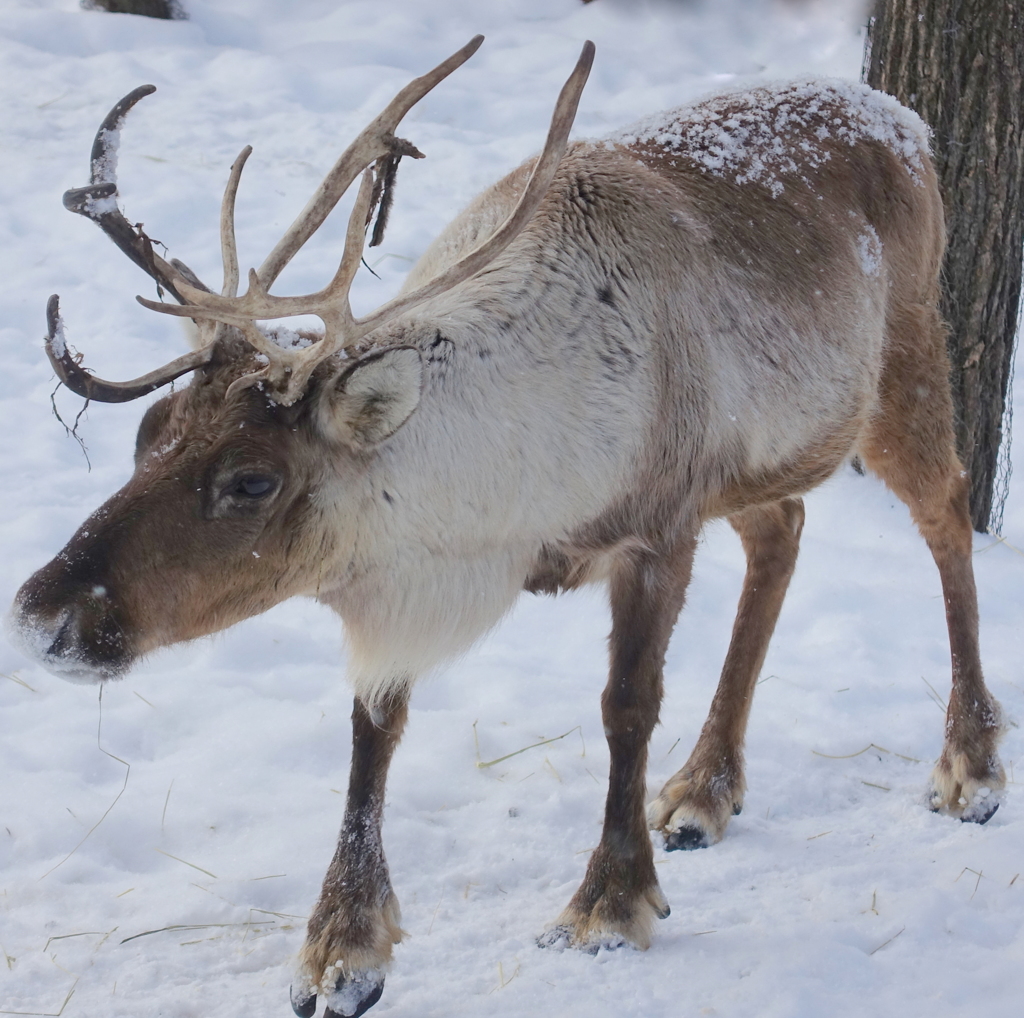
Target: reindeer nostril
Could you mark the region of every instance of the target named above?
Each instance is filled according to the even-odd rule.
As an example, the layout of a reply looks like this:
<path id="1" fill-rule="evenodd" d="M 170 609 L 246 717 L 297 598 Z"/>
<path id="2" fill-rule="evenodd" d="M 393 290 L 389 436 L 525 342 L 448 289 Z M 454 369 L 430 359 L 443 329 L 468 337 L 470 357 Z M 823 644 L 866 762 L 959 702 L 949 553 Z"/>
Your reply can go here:
<path id="1" fill-rule="evenodd" d="M 72 631 L 74 620 L 74 613 L 73 609 L 67 609 L 64 613 L 53 639 L 46 652 L 49 655 L 57 657 L 66 656 L 72 645 Z"/>

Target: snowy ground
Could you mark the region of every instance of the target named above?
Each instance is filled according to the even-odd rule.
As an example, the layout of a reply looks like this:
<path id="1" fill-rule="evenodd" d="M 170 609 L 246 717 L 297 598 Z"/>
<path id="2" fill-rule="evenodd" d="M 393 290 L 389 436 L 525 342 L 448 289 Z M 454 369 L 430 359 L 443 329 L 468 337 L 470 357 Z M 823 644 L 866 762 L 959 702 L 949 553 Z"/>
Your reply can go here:
<path id="1" fill-rule="evenodd" d="M 524 1016 L 542 1014 L 813 1018 L 1019 1015 L 1024 973 L 1024 807 L 1015 782 L 1001 811 L 983 828 L 929 814 L 921 801 L 939 747 L 949 664 L 937 574 L 903 507 L 875 482 L 847 471 L 810 497 L 802 556 L 757 696 L 748 741 L 750 792 L 725 841 L 709 851 L 657 855 L 659 877 L 674 909 L 649 952 L 542 953 L 532 939 L 564 906 L 598 837 L 607 762 L 598 711 L 608 613 L 600 593 L 522 601 L 513 616 L 470 655 L 416 690 L 410 728 L 393 767 L 385 839 L 408 936 L 375 1014 Z M 539 147 L 554 96 L 587 37 L 599 52 L 576 128 L 593 135 L 732 81 L 809 72 L 858 76 L 861 45 L 859 2 L 548 0 L 185 0 L 193 20 L 173 23 L 79 11 L 74 0 L 6 0 L 0 9 L 0 275 L 2 279 L 0 449 L 8 490 L 0 508 L 0 603 L 59 548 L 83 517 L 127 477 L 139 407 L 91 406 L 81 428 L 93 469 L 49 412 L 54 381 L 40 346 L 46 296 L 60 292 L 71 340 L 106 377 L 134 377 L 182 351 L 178 326 L 133 302 L 148 283 L 91 225 L 61 209 L 62 190 L 86 183 L 90 137 L 111 102 L 144 81 L 160 88 L 132 114 L 121 151 L 122 192 L 127 213 L 208 279 L 217 279 L 216 208 L 228 165 L 246 141 L 255 144 L 238 204 L 243 264 L 259 263 L 344 144 L 404 83 L 482 31 L 486 46 L 409 117 L 405 132 L 430 158 L 404 166 L 378 280 L 361 273 L 358 307 L 381 304 L 431 237 L 470 195 Z M 335 839 L 347 774 L 349 696 L 341 679 L 341 637 L 332 615 L 310 602 L 291 602 L 211 640 L 162 652 L 103 694 L 101 737 L 96 688 L 66 685 L 0 643 L 0 1013 L 82 1016 L 285 1016 L 291 962 Z M 703 720 L 724 651 L 742 571 L 738 542 L 724 525 L 706 533 L 689 602 L 670 651 L 663 722 L 653 741 L 650 785 L 657 786 L 683 762 Z M 1024 714 L 1019 614 L 1024 558 L 1024 497 L 1016 490 L 1005 512 L 1005 543 L 976 538 L 984 655 L 990 684 L 1012 718 Z M 341 216 L 281 280 L 280 292 L 314 290 L 340 250 Z M 1010 729 L 1003 762 L 1024 772 L 1021 731 Z M 477 765 L 566 732 L 565 737 L 483 769 Z M 62 391 L 57 405 L 72 416 L 81 402 Z"/>

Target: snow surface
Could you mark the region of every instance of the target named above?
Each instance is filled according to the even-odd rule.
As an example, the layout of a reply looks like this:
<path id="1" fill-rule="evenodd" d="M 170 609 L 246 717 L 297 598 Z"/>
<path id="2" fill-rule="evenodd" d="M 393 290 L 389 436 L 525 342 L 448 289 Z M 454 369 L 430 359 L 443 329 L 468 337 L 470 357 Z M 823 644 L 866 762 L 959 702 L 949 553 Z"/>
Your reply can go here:
<path id="1" fill-rule="evenodd" d="M 983 828 L 932 815 L 921 804 L 931 763 L 939 752 L 949 664 L 937 574 L 903 507 L 875 481 L 847 471 L 810 496 L 802 556 L 762 678 L 749 732 L 747 805 L 719 846 L 692 853 L 656 853 L 659 878 L 673 908 L 649 952 L 537 950 L 533 940 L 568 902 L 599 833 L 607 761 L 598 708 L 609 619 L 601 592 L 521 601 L 513 616 L 473 652 L 416 690 L 410 724 L 392 770 L 384 838 L 407 932 L 375 1015 L 606 1016 L 782 1018 L 1018 1016 L 1024 981 L 1024 809 L 1016 781 L 994 819 Z M 91 406 L 79 426 L 93 469 L 50 411 L 53 376 L 42 350 L 46 296 L 59 291 L 73 344 L 104 377 L 134 378 L 185 349 L 180 327 L 131 299 L 154 288 L 90 223 L 61 208 L 62 190 L 87 183 L 91 137 L 111 104 L 141 82 L 160 87 L 128 116 L 118 160 L 124 211 L 215 287 L 220 278 L 217 207 L 231 161 L 246 142 L 255 145 L 237 200 L 241 268 L 260 263 L 346 142 L 409 80 L 482 31 L 484 48 L 410 114 L 403 131 L 429 158 L 403 162 L 388 239 L 356 282 L 357 314 L 393 296 L 410 262 L 467 199 L 541 146 L 552 104 L 586 37 L 598 44 L 575 133 L 591 137 L 722 87 L 822 74 L 857 78 L 861 57 L 860 4 L 850 0 L 674 2 L 546 0 L 186 0 L 191 20 L 170 23 L 80 10 L 74 0 L 7 0 L 0 10 L 4 144 L 0 150 L 1 447 L 8 490 L 0 508 L 3 602 L 128 475 L 140 406 Z M 287 988 L 303 925 L 334 847 L 347 773 L 349 695 L 341 678 L 341 633 L 330 612 L 296 600 L 214 638 L 159 653 L 127 679 L 98 691 L 56 679 L 0 643 L 0 1012 L 112 1018 L 289 1015 Z M 689 601 L 667 658 L 667 698 L 650 757 L 651 792 L 683 762 L 705 716 L 727 641 L 743 566 L 738 543 L 726 525 L 706 532 Z M 975 539 L 984 654 L 989 682 L 1011 718 L 1022 716 L 1020 611 L 1024 558 L 1024 500 L 1012 494 L 1001 541 Z M 344 208 L 284 275 L 277 292 L 310 292 L 331 277 L 343 247 Z M 1021 732 L 1011 728 L 1002 749 L 1009 776 L 1023 769 Z M 82 401 L 61 390 L 56 406 L 70 423 Z M 533 743 L 565 737 L 481 768 Z"/>

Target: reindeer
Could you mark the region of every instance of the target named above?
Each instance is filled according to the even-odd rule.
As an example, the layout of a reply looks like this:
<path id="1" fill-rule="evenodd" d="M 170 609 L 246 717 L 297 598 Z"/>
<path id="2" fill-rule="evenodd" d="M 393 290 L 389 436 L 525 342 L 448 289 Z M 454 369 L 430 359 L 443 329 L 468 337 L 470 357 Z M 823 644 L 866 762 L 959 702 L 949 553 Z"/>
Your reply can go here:
<path id="1" fill-rule="evenodd" d="M 595 50 L 589 42 L 557 102 L 544 151 L 477 197 L 426 251 L 398 296 L 364 318 L 354 318 L 347 298 L 375 209 L 386 209 L 399 158 L 422 155 L 394 133 L 406 111 L 477 50 L 481 36 L 405 88 L 342 156 L 240 296 L 232 210 L 247 148 L 232 167 L 221 211 L 224 288 L 213 294 L 182 262 L 163 260 L 117 210 L 112 142 L 128 109 L 153 87 L 137 89 L 112 110 L 93 145 L 91 185 L 67 193 L 64 204 L 92 219 L 179 304 L 138 299 L 147 307 L 196 322 L 196 349 L 131 383 L 109 383 L 87 372 L 67 346 L 55 296 L 49 302 L 47 352 L 61 381 L 87 400 L 129 401 L 192 371 L 191 384 L 153 403 L 139 425 L 134 475 L 17 594 L 14 622 L 37 659 L 60 674 L 100 682 L 119 676 L 150 650 L 220 630 L 294 595 L 316 596 L 344 620 L 354 694 L 351 777 L 342 832 L 309 925 L 291 998 L 296 1015 L 312 1016 L 320 993 L 330 1016 L 362 1014 L 379 999 L 401 921 L 380 838 L 386 776 L 416 677 L 468 647 L 507 613 L 521 590 L 550 593 L 605 582 L 611 602 L 610 676 L 600 704 L 612 760 L 603 832 L 578 891 L 539 943 L 593 950 L 602 945 L 649 946 L 654 919 L 670 914 L 655 874 L 649 826 L 674 850 L 717 843 L 744 801 L 743 738 L 756 680 L 794 568 L 804 515 L 801 497 L 855 454 L 908 505 L 942 576 L 953 673 L 943 750 L 931 778 L 930 808 L 983 824 L 997 808 L 1005 779 L 996 752 L 1001 712 L 982 680 L 966 479 L 954 451 L 944 327 L 936 310 L 944 217 L 922 122 L 891 98 L 842 81 L 797 82 L 720 96 L 648 119 L 604 141 L 566 141 Z M 738 532 L 748 563 L 730 646 L 710 713 L 690 758 L 644 811 L 647 743 L 659 713 L 664 653 L 687 588 L 697 537 L 705 521 L 724 516 Z M 324 290 L 298 297 L 270 294 L 276 277 L 359 176 L 340 266 Z M 290 344 L 263 322 L 304 314 L 319 316 L 325 331 Z"/>

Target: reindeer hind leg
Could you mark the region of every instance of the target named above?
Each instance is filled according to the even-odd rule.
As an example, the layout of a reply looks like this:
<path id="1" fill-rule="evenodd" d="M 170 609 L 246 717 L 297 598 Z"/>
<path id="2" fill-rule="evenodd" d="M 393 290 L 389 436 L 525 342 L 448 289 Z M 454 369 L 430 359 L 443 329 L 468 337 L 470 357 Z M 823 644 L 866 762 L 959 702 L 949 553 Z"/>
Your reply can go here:
<path id="1" fill-rule="evenodd" d="M 747 569 L 728 652 L 713 702 L 697 743 L 686 764 L 667 781 L 657 798 L 648 805 L 649 826 L 663 833 L 667 850 L 704 848 L 721 840 L 731 817 L 741 811 L 745 788 L 742 747 L 754 690 L 796 561 L 804 518 L 803 500 L 792 498 L 746 509 L 728 518 L 741 538 L 747 558 Z"/>
<path id="2" fill-rule="evenodd" d="M 977 601 L 972 562 L 972 529 L 968 506 L 968 480 L 955 452 L 944 328 L 933 306 L 912 303 L 890 315 L 888 348 L 880 386 L 880 407 L 860 444 L 861 459 L 908 507 L 935 560 L 941 579 L 951 651 L 952 680 L 942 753 L 932 773 L 931 808 L 972 822 L 985 823 L 998 807 L 1006 779 L 995 748 L 1002 732 L 1000 707 L 986 687 L 980 662 Z"/>

